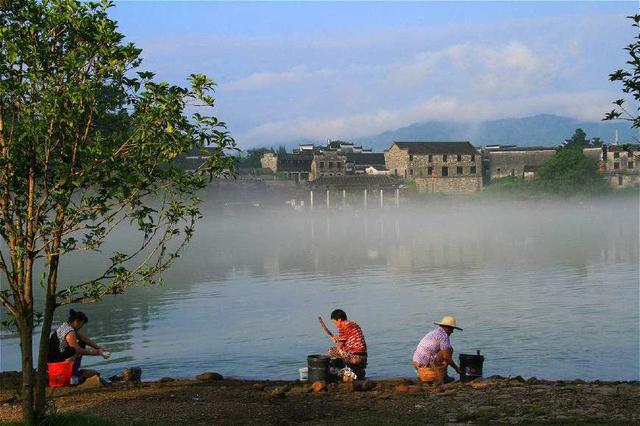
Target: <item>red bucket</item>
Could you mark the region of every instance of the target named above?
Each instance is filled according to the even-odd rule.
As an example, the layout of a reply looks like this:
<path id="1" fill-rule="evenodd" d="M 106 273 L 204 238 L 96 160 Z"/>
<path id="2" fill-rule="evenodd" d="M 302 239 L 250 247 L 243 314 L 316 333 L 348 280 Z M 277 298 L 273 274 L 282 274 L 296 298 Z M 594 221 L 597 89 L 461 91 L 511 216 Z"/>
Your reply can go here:
<path id="1" fill-rule="evenodd" d="M 68 386 L 72 375 L 73 367 L 73 362 L 63 361 L 64 362 L 50 363 L 47 364 L 48 368 L 49 386 L 53 388 L 57 387 L 61 387 Z"/>

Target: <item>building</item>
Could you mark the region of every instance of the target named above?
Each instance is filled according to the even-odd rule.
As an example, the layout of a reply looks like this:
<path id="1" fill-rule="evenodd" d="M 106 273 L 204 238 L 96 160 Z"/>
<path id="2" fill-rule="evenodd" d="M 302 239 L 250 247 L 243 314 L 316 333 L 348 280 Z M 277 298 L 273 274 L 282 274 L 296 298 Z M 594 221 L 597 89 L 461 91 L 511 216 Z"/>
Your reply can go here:
<path id="1" fill-rule="evenodd" d="M 264 153 L 261 159 L 262 168 L 271 172 L 285 174 L 287 178 L 298 182 L 305 181 L 311 181 L 323 177 L 346 176 L 350 175 L 365 174 L 367 168 L 372 166 L 378 170 L 384 170 L 385 163 L 384 154 L 371 152 L 371 150 L 354 145 L 348 142 L 331 140 L 324 146 L 317 146 L 310 144 L 301 145 L 290 153 L 279 155 L 271 151 Z"/>
<path id="2" fill-rule="evenodd" d="M 298 182 L 308 181 L 311 175 L 312 163 L 314 159 L 314 154 L 309 152 L 303 152 L 305 153 L 291 154 L 287 153 L 287 154 L 276 156 L 277 160 L 276 162 L 277 166 L 275 171 L 279 173 L 285 174 L 288 179 Z M 270 154 L 266 153 L 262 158 L 263 159 Z M 268 161 L 272 161 L 270 158 Z M 263 162 L 263 167 L 265 167 Z"/>
<path id="3" fill-rule="evenodd" d="M 264 153 L 261 159 L 261 165 L 263 169 L 269 169 L 272 173 L 276 173 L 278 170 L 278 158 L 274 152 L 267 152 L 265 153 Z"/>
<path id="4" fill-rule="evenodd" d="M 414 181 L 419 192 L 466 193 L 482 190 L 482 157 L 473 145 L 467 141 L 460 142 L 395 142 L 384 152 L 386 168 L 390 171 L 391 175 L 403 177 Z"/>
<path id="5" fill-rule="evenodd" d="M 604 155 L 606 159 L 605 166 L 605 175 L 610 185 L 615 188 L 623 188 L 640 185 L 640 170 L 639 166 L 640 160 L 640 145 L 610 145 L 604 148 Z"/>
<path id="6" fill-rule="evenodd" d="M 334 151 L 316 151 L 313 155 L 310 174 L 308 180 L 315 180 L 321 177 L 346 176 L 345 175 L 346 156 L 340 152 Z"/>
<path id="7" fill-rule="evenodd" d="M 489 182 L 495 179 L 509 176 L 524 177 L 526 168 L 527 178 L 532 178 L 538 167 L 555 154 L 556 149 L 552 147 L 521 147 L 510 145 L 508 146 L 496 146 L 486 147 L 483 152 L 484 162 L 484 172 L 485 182 Z"/>
<path id="8" fill-rule="evenodd" d="M 366 170 L 371 167 L 372 167 L 380 171 L 386 170 L 385 163 L 385 158 L 383 153 L 359 152 L 345 153 L 346 159 L 346 175 L 354 175 L 367 174 Z"/>

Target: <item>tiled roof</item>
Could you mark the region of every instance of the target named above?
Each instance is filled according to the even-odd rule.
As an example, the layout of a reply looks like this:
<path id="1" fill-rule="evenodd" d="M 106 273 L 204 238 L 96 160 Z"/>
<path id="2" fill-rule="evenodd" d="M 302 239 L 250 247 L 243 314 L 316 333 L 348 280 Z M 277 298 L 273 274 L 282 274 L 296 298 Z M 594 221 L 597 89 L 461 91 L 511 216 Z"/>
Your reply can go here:
<path id="1" fill-rule="evenodd" d="M 554 147 L 532 146 L 523 147 L 513 146 L 508 147 L 503 147 L 495 149 L 488 150 L 489 153 L 497 152 L 532 151 L 554 151 L 557 149 Z"/>
<path id="2" fill-rule="evenodd" d="M 476 149 L 469 141 L 442 142 L 438 141 L 424 141 L 422 142 L 394 142 L 395 145 L 402 149 L 408 149 L 409 154 L 476 154 Z"/>
<path id="3" fill-rule="evenodd" d="M 354 188 L 391 187 L 396 187 L 402 184 L 403 180 L 396 177 L 381 175 L 356 175 L 352 176 L 347 176 L 321 177 L 309 183 L 312 187 Z"/>
<path id="4" fill-rule="evenodd" d="M 370 165 L 375 164 L 385 164 L 385 159 L 383 153 L 346 153 L 346 157 L 348 162 L 352 162 L 356 164 Z"/>

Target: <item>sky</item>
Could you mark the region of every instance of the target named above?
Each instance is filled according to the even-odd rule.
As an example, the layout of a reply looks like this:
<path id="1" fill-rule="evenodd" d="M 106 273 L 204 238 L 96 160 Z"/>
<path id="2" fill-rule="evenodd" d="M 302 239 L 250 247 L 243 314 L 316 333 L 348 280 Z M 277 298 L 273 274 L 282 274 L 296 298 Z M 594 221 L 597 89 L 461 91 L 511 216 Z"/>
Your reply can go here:
<path id="1" fill-rule="evenodd" d="M 241 148 L 305 141 L 348 140 L 427 121 L 478 122 L 491 119 L 518 117 L 546 113 L 599 122 L 614 100 L 621 97 L 620 86 L 610 82 L 607 75 L 624 65 L 628 56 L 623 49 L 635 36 L 630 20 L 624 17 L 638 13 L 638 2 L 346 2 L 140 2 L 119 1 L 110 13 L 127 39 L 143 49 L 143 69 L 156 72 L 158 79 L 184 85 L 190 73 L 205 73 L 217 83 L 215 115 L 226 123 Z"/>

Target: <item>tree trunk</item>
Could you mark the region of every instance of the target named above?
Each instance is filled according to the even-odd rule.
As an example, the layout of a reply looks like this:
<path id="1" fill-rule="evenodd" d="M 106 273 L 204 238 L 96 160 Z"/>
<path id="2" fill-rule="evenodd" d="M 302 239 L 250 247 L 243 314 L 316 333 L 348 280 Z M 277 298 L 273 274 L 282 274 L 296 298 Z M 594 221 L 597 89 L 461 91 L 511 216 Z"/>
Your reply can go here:
<path id="1" fill-rule="evenodd" d="M 22 382 L 21 397 L 23 413 L 23 421 L 25 425 L 30 426 L 36 425 L 36 421 L 34 407 L 34 383 L 33 360 L 32 347 L 33 329 L 31 321 L 20 319 L 18 325 L 22 358 Z"/>
<path id="2" fill-rule="evenodd" d="M 36 380 L 35 395 L 35 417 L 39 420 L 44 419 L 46 412 L 46 389 L 48 381 L 47 367 L 48 349 L 48 341 L 52 326 L 56 297 L 51 295 L 47 294 L 45 304 L 45 309 L 40 337 L 38 357 L 38 371 Z"/>

